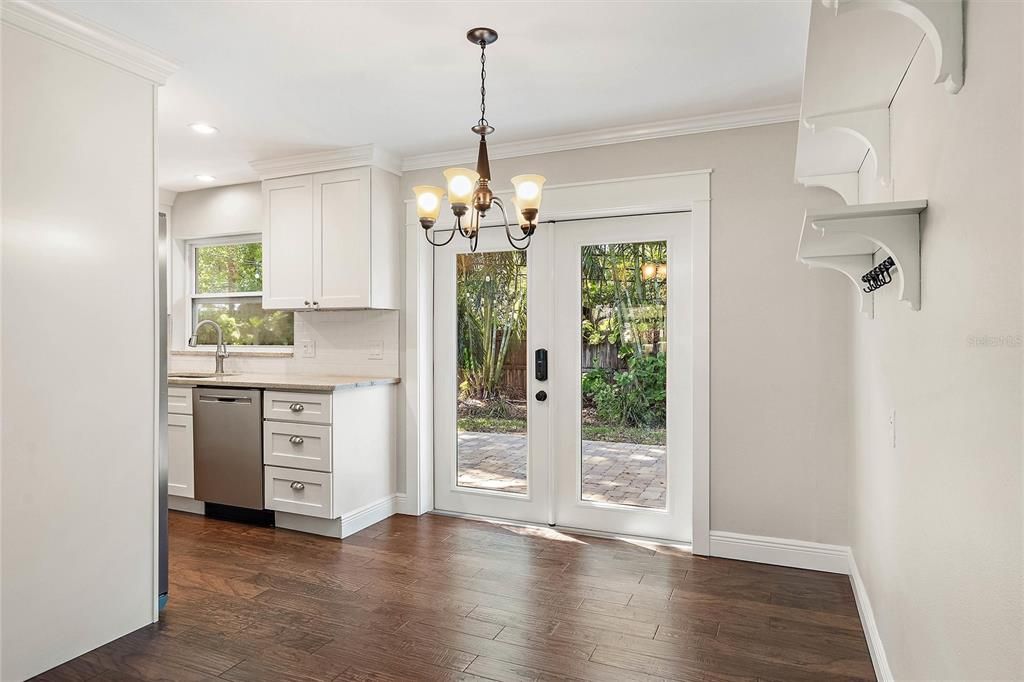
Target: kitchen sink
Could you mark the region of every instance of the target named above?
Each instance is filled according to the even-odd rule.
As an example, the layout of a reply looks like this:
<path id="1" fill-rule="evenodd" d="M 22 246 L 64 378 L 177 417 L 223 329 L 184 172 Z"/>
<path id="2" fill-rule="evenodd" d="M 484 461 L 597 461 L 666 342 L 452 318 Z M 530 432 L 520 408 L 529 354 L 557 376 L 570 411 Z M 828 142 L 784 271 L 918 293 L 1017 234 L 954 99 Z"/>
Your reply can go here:
<path id="1" fill-rule="evenodd" d="M 218 375 L 214 372 L 174 372 L 168 374 L 168 378 L 177 378 L 181 379 L 196 378 L 214 378 L 219 376 L 224 377 L 233 376 L 237 373 L 225 373 Z"/>

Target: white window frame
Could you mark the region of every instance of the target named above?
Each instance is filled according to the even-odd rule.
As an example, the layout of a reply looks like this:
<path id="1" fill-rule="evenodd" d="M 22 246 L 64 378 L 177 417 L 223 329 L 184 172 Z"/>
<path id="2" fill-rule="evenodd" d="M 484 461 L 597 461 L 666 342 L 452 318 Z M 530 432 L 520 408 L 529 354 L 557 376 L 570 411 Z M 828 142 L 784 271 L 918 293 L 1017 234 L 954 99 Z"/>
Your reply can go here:
<path id="1" fill-rule="evenodd" d="M 235 235 L 194 239 L 185 241 L 186 253 L 186 311 L 187 327 L 185 331 L 185 346 L 195 326 L 195 301 L 205 299 L 258 299 L 262 302 L 263 292 L 214 293 L 202 294 L 196 292 L 196 249 L 205 247 L 256 242 L 262 241 L 261 232 Z M 294 340 L 292 345 L 235 345 L 227 342 L 228 347 L 241 351 L 250 350 L 254 351 L 293 350 Z M 216 346 L 207 344 L 195 346 L 200 350 L 214 350 Z"/>

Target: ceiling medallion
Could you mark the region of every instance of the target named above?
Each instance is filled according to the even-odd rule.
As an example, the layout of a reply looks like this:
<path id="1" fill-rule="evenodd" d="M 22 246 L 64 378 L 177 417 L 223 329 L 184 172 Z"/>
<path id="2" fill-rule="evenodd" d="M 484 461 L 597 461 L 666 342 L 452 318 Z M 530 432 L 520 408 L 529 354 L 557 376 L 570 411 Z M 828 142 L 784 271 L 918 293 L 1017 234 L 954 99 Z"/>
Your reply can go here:
<path id="1" fill-rule="evenodd" d="M 521 236 L 514 235 L 503 203 L 489 188 L 491 179 L 486 137 L 495 130 L 486 120 L 486 47 L 497 40 L 498 34 L 493 29 L 480 27 L 467 31 L 467 39 L 481 49 L 480 119 L 471 129 L 480 139 L 476 171 L 465 168 L 449 168 L 443 172 L 447 185 L 447 196 L 455 219 L 451 233 L 446 240 L 437 242 L 432 239 L 430 231 L 434 226 L 440 214 L 444 191 L 441 187 L 423 185 L 414 187 L 418 217 L 427 241 L 435 247 L 447 245 L 457 233 L 470 240 L 471 251 L 476 250 L 481 220 L 494 204 L 498 207 L 504 220 L 506 235 L 510 244 L 517 250 L 526 250 L 535 231 L 545 177 L 538 175 L 519 175 L 511 179 L 515 189 L 515 213 Z"/>

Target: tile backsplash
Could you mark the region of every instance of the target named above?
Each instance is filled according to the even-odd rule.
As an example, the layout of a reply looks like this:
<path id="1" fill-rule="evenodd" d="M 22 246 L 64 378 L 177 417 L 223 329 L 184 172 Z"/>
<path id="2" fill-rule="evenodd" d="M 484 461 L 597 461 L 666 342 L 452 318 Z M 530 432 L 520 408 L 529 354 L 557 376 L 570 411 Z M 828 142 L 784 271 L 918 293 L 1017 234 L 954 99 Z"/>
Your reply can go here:
<path id="1" fill-rule="evenodd" d="M 290 357 L 246 356 L 241 352 L 232 355 L 225 360 L 225 371 L 258 373 L 380 376 L 399 376 L 399 312 L 390 310 L 356 310 L 352 311 L 295 312 L 294 356 Z M 172 353 L 169 360 L 169 371 L 192 371 L 211 370 L 214 362 L 212 355 Z M 303 343 L 311 340 L 315 346 L 315 358 L 303 357 Z"/>

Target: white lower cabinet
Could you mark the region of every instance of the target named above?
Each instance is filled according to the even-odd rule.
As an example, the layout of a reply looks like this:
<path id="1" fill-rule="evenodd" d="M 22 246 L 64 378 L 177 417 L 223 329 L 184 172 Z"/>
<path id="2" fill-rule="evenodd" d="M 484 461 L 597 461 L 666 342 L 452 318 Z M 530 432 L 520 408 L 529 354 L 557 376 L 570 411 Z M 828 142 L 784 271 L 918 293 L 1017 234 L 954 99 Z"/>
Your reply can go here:
<path id="1" fill-rule="evenodd" d="M 394 385 L 339 388 L 332 393 L 313 393 L 266 391 L 264 395 L 264 500 L 266 509 L 291 515 L 330 520 L 330 524 L 298 528 L 342 538 L 388 516 L 393 510 L 396 476 L 396 449 L 397 391 Z M 278 515 L 278 524 L 290 522 Z"/>
<path id="2" fill-rule="evenodd" d="M 194 498 L 194 458 L 191 388 L 168 387 L 168 402 L 169 408 L 167 442 L 167 491 L 169 495 L 190 498 Z"/>

